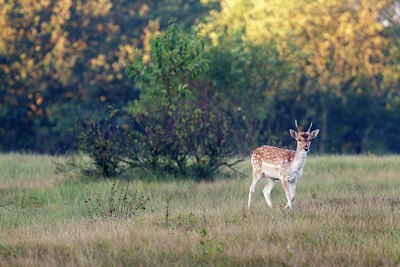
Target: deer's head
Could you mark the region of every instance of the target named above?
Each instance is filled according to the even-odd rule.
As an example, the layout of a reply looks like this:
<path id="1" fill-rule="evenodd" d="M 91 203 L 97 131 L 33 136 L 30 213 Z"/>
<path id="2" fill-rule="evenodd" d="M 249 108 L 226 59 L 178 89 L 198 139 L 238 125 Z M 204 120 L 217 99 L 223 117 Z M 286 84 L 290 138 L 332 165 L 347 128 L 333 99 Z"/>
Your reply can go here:
<path id="1" fill-rule="evenodd" d="M 315 138 L 318 134 L 319 133 L 319 129 L 313 130 L 311 133 L 312 121 L 310 126 L 307 131 L 300 131 L 297 122 L 297 120 L 295 120 L 295 124 L 297 131 L 292 130 L 292 129 L 289 130 L 290 134 L 297 142 L 297 150 L 299 150 L 302 152 L 308 152 L 310 148 L 311 142 L 311 140 Z"/>

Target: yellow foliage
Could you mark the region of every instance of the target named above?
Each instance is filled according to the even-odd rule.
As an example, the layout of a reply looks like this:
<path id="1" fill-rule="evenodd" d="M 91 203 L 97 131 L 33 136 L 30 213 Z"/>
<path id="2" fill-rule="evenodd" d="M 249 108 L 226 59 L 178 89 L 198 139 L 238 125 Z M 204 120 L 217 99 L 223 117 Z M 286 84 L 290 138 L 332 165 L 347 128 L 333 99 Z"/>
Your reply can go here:
<path id="1" fill-rule="evenodd" d="M 39 94 L 39 97 L 38 95 L 35 101 L 37 105 L 41 105 L 43 102 L 43 96 L 42 98 Z"/>
<path id="2" fill-rule="evenodd" d="M 203 35 L 208 36 L 214 46 L 218 45 L 218 40 L 223 34 L 229 38 L 238 30 L 244 33 L 243 39 L 259 45 L 274 40 L 278 47 L 279 53 L 285 58 L 300 66 L 312 78 L 316 78 L 318 85 L 335 88 L 351 77 L 359 77 L 364 76 L 374 80 L 379 73 L 384 73 L 384 79 L 393 79 L 393 75 L 387 74 L 387 69 L 394 68 L 394 64 L 388 64 L 388 59 L 383 51 L 387 51 L 389 41 L 382 33 L 384 27 L 378 15 L 391 4 L 390 0 L 364 0 L 360 2 L 334 0 L 318 1 L 296 0 L 221 0 L 221 10 L 211 12 L 206 22 L 199 25 L 199 32 Z M 293 53 L 287 49 L 289 43 L 295 45 L 300 53 Z M 374 83 L 375 89 L 379 90 L 378 85 Z"/>
<path id="3" fill-rule="evenodd" d="M 79 8 L 83 11 L 85 15 L 92 15 L 96 17 L 105 16 L 107 15 L 112 7 L 112 1 L 110 0 L 90 0 L 92 1 L 88 1 L 82 6 L 81 7 L 81 2 Z"/>
<path id="4" fill-rule="evenodd" d="M 148 14 L 149 10 L 149 6 L 146 4 L 142 4 L 140 7 L 139 11 L 139 15 L 143 17 L 144 16 Z"/>

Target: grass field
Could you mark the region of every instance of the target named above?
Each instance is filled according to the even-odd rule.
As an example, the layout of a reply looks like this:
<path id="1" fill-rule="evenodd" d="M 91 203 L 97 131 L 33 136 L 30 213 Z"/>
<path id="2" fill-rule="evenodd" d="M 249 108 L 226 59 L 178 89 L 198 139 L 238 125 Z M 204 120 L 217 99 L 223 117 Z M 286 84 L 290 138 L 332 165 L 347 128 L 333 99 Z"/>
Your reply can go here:
<path id="1" fill-rule="evenodd" d="M 277 185 L 272 193 L 273 209 L 268 209 L 262 195 L 263 184 L 259 183 L 253 202 L 252 211 L 246 211 L 248 191 L 251 179 L 236 176 L 220 178 L 211 183 L 198 183 L 190 181 L 155 181 L 131 180 L 130 189 L 150 198 L 145 211 L 130 219 L 112 219 L 90 222 L 84 200 L 97 192 L 106 200 L 113 182 L 102 180 L 83 182 L 64 174 L 55 174 L 52 157 L 14 154 L 0 155 L 0 266 L 304 266 L 395 266 L 400 264 L 400 156 L 375 157 L 335 156 L 309 157 L 297 189 L 296 200 L 291 211 L 283 211 L 285 199 L 281 185 Z M 245 162 L 237 168 L 250 174 L 249 162 Z M 128 175 L 135 179 L 135 172 Z"/>

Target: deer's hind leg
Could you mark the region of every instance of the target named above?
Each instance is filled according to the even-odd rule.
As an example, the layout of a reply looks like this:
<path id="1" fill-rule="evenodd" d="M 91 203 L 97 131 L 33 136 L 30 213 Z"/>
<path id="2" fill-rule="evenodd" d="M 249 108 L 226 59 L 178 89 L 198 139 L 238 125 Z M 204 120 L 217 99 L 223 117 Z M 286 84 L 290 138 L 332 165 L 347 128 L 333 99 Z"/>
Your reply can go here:
<path id="1" fill-rule="evenodd" d="M 260 179 L 262 178 L 263 174 L 261 171 L 262 170 L 253 170 L 252 181 L 252 182 L 250 186 L 248 202 L 248 209 L 250 209 L 251 203 L 251 199 L 253 194 L 254 194 L 256 186 Z"/>
<path id="2" fill-rule="evenodd" d="M 263 190 L 263 194 L 267 203 L 267 204 L 271 209 L 272 205 L 272 202 L 270 196 L 270 194 L 273 188 L 277 182 L 278 181 L 271 178 L 267 177 L 267 182 Z"/>

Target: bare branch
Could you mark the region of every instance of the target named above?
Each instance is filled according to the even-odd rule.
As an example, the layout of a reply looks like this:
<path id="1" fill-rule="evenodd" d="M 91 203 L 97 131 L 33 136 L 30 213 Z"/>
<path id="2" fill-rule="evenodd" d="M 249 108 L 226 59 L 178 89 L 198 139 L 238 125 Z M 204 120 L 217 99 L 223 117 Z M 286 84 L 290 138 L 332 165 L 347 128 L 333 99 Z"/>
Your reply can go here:
<path id="1" fill-rule="evenodd" d="M 229 164 L 226 162 L 221 163 L 216 166 L 212 171 L 214 171 L 220 167 L 222 166 L 226 166 L 227 167 L 238 174 L 242 175 L 243 177 L 247 177 L 249 176 L 239 171 L 232 167 L 233 166 L 239 163 L 244 161 L 244 159 L 239 159 L 235 161 L 234 162 Z"/>

